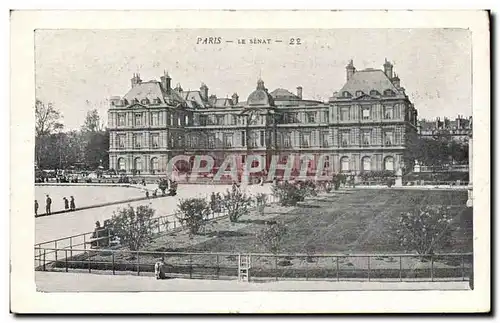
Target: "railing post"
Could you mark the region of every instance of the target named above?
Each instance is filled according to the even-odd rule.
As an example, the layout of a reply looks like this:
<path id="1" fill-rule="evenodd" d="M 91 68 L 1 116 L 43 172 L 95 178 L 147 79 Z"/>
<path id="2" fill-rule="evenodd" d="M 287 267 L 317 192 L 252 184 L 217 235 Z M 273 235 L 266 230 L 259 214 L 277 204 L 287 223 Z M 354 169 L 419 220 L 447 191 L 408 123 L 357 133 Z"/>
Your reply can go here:
<path id="1" fill-rule="evenodd" d="M 465 268 L 464 259 L 464 255 L 462 255 L 461 258 L 462 274 L 462 281 L 465 281 Z"/>
<path id="2" fill-rule="evenodd" d="M 41 247 L 42 246 L 38 245 L 38 255 L 39 253 L 38 261 L 38 265 L 39 267 L 42 263 L 42 252 Z"/>
<path id="3" fill-rule="evenodd" d="M 55 260 L 57 264 L 58 258 L 58 254 L 57 245 L 57 241 L 58 240 L 54 241 L 54 247 L 55 245 L 54 251 L 55 249 Z"/>
<path id="4" fill-rule="evenodd" d="M 139 251 L 137 251 L 137 256 L 136 254 L 137 262 L 137 275 L 140 276 L 140 262 L 139 255 Z"/>
<path id="5" fill-rule="evenodd" d="M 216 273 L 217 279 L 219 279 L 220 271 L 219 259 L 219 255 L 217 253 L 216 258 Z"/>
<path id="6" fill-rule="evenodd" d="M 308 267 L 308 261 L 307 256 L 305 260 L 306 264 L 306 281 L 308 281 L 308 269 L 309 265 Z"/>
<path id="7" fill-rule="evenodd" d="M 431 280 L 433 283 L 434 279 L 434 259 L 432 253 L 431 255 Z"/>
<path id="8" fill-rule="evenodd" d="M 277 282 L 278 280 L 278 258 L 275 254 L 274 258 L 275 260 L 275 278 Z"/>
<path id="9" fill-rule="evenodd" d="M 73 257 L 72 251 L 73 245 L 72 238 L 74 237 L 70 236 L 69 241 L 70 239 L 70 257 Z"/>
<path id="10" fill-rule="evenodd" d="M 370 272 L 371 274 L 370 260 L 370 256 L 367 256 L 368 261 L 367 265 L 368 263 L 368 281 L 370 281 L 371 277 Z"/>
<path id="11" fill-rule="evenodd" d="M 86 244 L 87 246 L 86 241 L 86 234 L 83 234 L 83 239 L 84 243 L 83 241 L 84 249 L 85 251 L 86 249 Z"/>
<path id="12" fill-rule="evenodd" d="M 193 269 L 192 262 L 192 255 L 191 253 L 189 258 L 190 260 L 190 265 L 189 278 L 192 279 L 192 273 Z"/>
<path id="13" fill-rule="evenodd" d="M 46 271 L 46 249 L 44 249 L 43 254 L 43 271 Z"/>
<path id="14" fill-rule="evenodd" d="M 91 254 L 89 250 L 88 257 L 88 268 L 90 274 L 91 272 Z"/>
<path id="15" fill-rule="evenodd" d="M 65 271 L 68 272 L 68 262 L 67 249 L 65 249 Z"/>
<path id="16" fill-rule="evenodd" d="M 110 233 L 111 231 L 109 227 L 107 230 L 108 241 L 108 245 L 107 243 L 108 248 L 110 247 L 111 243 L 111 233 Z"/>
<path id="17" fill-rule="evenodd" d="M 402 281 L 402 256 L 398 257 L 400 258 L 399 275 L 400 281 Z"/>
<path id="18" fill-rule="evenodd" d="M 113 250 L 112 255 L 112 270 L 114 276 L 115 274 L 115 253 Z"/>
<path id="19" fill-rule="evenodd" d="M 337 274 L 336 272 L 337 277 L 337 281 L 340 281 L 339 270 L 339 258 L 340 257 L 336 256 L 336 268 Z"/>

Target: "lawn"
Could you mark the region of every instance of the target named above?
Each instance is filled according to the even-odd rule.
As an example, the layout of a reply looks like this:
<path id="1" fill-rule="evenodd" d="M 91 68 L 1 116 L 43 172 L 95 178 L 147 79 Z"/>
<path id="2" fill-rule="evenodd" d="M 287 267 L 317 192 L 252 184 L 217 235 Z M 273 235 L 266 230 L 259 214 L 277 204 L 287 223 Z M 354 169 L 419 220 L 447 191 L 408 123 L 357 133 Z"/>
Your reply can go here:
<path id="1" fill-rule="evenodd" d="M 381 257 L 363 258 L 354 256 L 358 254 L 405 253 L 398 243 L 394 227 L 401 213 L 422 205 L 449 205 L 454 219 L 450 247 L 435 249 L 436 253 L 453 252 L 472 252 L 472 231 L 471 210 L 465 207 L 467 191 L 381 189 L 343 191 L 321 195 L 307 200 L 305 204 L 297 207 L 286 207 L 276 206 L 268 207 L 264 217 L 253 212 L 241 218 L 238 223 L 232 223 L 226 218 L 211 222 L 203 233 L 191 237 L 184 231 L 166 234 L 156 238 L 146 249 L 156 253 L 140 256 L 140 271 L 151 271 L 154 264 L 161 255 L 155 252 L 191 252 L 230 253 L 234 255 L 169 255 L 167 262 L 171 267 L 171 272 L 207 275 L 234 275 L 237 268 L 237 257 L 233 254 L 244 253 L 269 253 L 256 237 L 269 220 L 285 221 L 287 228 L 281 253 L 321 254 L 332 253 L 343 255 L 339 257 L 314 257 L 296 256 L 278 259 L 268 256 L 256 256 L 252 258 L 253 276 L 310 277 L 334 277 L 339 273 L 346 277 L 367 277 L 369 267 L 371 276 L 398 278 L 400 267 L 405 271 L 404 277 L 430 277 L 430 262 L 416 258 Z M 460 276 L 471 264 L 471 258 L 462 259 L 440 258 L 433 262 L 436 277 Z M 114 262 L 121 270 L 135 270 L 139 259 L 125 251 L 115 255 Z M 110 268 L 110 256 L 97 252 L 91 256 L 96 269 Z M 106 266 L 96 262 L 107 262 Z"/>

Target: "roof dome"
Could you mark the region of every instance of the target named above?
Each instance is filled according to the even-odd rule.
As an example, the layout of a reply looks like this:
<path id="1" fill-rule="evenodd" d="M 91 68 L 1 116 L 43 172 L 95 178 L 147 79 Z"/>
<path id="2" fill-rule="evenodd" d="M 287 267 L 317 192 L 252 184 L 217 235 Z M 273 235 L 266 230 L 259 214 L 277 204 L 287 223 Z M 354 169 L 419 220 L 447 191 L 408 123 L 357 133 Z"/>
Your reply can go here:
<path id="1" fill-rule="evenodd" d="M 272 96 L 268 93 L 266 87 L 265 89 L 264 83 L 262 79 L 259 79 L 257 83 L 257 87 L 255 91 L 252 92 L 249 96 L 247 100 L 247 104 L 250 105 L 261 105 L 265 106 L 274 105 L 274 102 Z"/>

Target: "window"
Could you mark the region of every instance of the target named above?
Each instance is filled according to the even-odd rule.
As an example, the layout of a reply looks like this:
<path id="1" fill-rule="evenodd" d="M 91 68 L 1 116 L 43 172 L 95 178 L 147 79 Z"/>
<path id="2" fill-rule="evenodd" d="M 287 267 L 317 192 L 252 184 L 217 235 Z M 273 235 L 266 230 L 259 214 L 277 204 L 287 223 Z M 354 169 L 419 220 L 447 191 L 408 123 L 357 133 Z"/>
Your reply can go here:
<path id="1" fill-rule="evenodd" d="M 389 89 L 388 89 L 384 91 L 384 95 L 387 96 L 395 96 L 395 95 L 394 91 L 393 91 Z"/>
<path id="2" fill-rule="evenodd" d="M 152 112 L 151 115 L 151 125 L 154 126 L 158 126 L 159 124 L 159 113 L 157 112 Z"/>
<path id="3" fill-rule="evenodd" d="M 189 125 L 189 116 L 187 115 L 185 115 L 184 119 L 184 123 L 185 125 Z"/>
<path id="4" fill-rule="evenodd" d="M 224 121 L 224 116 L 222 115 L 217 115 L 216 118 L 216 124 L 219 125 L 223 125 Z"/>
<path id="5" fill-rule="evenodd" d="M 250 132 L 250 136 L 248 145 L 251 147 L 257 147 L 258 139 L 258 133 L 256 132 Z"/>
<path id="6" fill-rule="evenodd" d="M 370 132 L 368 131 L 364 131 L 362 134 L 362 145 L 365 146 L 370 146 L 370 138 L 371 140 Z"/>
<path id="7" fill-rule="evenodd" d="M 387 120 L 393 119 L 393 107 L 391 106 L 384 106 L 384 119 L 389 119 Z"/>
<path id="8" fill-rule="evenodd" d="M 159 146 L 159 134 L 152 134 L 151 137 L 151 147 L 154 148 L 158 148 Z"/>
<path id="9" fill-rule="evenodd" d="M 118 116 L 118 126 L 125 126 L 126 124 L 126 117 L 125 113 L 119 113 Z"/>
<path id="10" fill-rule="evenodd" d="M 233 135 L 231 134 L 224 134 L 223 137 L 224 147 L 228 148 L 232 147 L 233 139 Z"/>
<path id="11" fill-rule="evenodd" d="M 283 134 L 283 141 L 284 147 L 291 147 L 291 134 L 287 132 Z"/>
<path id="12" fill-rule="evenodd" d="M 302 133 L 301 140 L 301 147 L 309 147 L 310 145 L 311 137 L 311 133 L 309 132 L 304 132 L 306 133 Z"/>
<path id="13" fill-rule="evenodd" d="M 159 170 L 159 162 L 158 158 L 155 157 L 151 159 L 151 167 L 150 167 L 153 172 L 158 172 Z"/>
<path id="14" fill-rule="evenodd" d="M 325 123 L 329 123 L 329 113 L 328 111 L 324 111 L 324 115 L 323 122 Z"/>
<path id="15" fill-rule="evenodd" d="M 341 158 L 341 171 L 344 172 L 348 172 L 349 170 L 349 158 L 345 156 Z"/>
<path id="16" fill-rule="evenodd" d="M 142 138 L 142 134 L 134 134 L 133 136 L 133 140 L 134 148 L 140 148 L 141 146 Z"/>
<path id="17" fill-rule="evenodd" d="M 182 116 L 180 115 L 178 116 L 177 125 L 180 126 L 182 125 Z"/>
<path id="18" fill-rule="evenodd" d="M 343 147 L 347 147 L 349 144 L 349 133 L 347 132 L 342 132 L 341 135 L 341 146 Z"/>
<path id="19" fill-rule="evenodd" d="M 199 124 L 202 126 L 206 126 L 207 124 L 207 116 L 205 115 L 200 115 L 199 118 Z"/>
<path id="20" fill-rule="evenodd" d="M 341 110 L 341 119 L 342 121 L 346 121 L 349 120 L 349 107 L 342 107 Z"/>
<path id="21" fill-rule="evenodd" d="M 343 93 L 343 97 L 351 97 L 352 96 L 348 91 L 344 91 Z"/>
<path id="22" fill-rule="evenodd" d="M 362 170 L 365 171 L 370 171 L 371 169 L 371 158 L 366 156 L 362 158 Z"/>
<path id="23" fill-rule="evenodd" d="M 299 117 L 298 113 L 294 112 L 295 113 L 289 113 L 289 123 L 299 123 Z"/>
<path id="24" fill-rule="evenodd" d="M 118 147 L 121 148 L 125 148 L 125 142 L 126 136 L 124 135 L 117 135 Z"/>
<path id="25" fill-rule="evenodd" d="M 135 157 L 134 164 L 134 169 L 137 171 L 142 171 L 142 159 L 141 157 L 137 157 L 136 159 Z"/>
<path id="26" fill-rule="evenodd" d="M 375 96 L 377 96 L 381 94 L 376 90 L 371 90 L 370 93 L 370 95 Z"/>
<path id="27" fill-rule="evenodd" d="M 214 134 L 210 134 L 208 138 L 208 144 L 209 148 L 215 148 L 215 136 Z"/>
<path id="28" fill-rule="evenodd" d="M 322 131 L 321 134 L 321 147 L 329 147 L 329 132 L 327 131 Z"/>
<path id="29" fill-rule="evenodd" d="M 141 104 L 146 105 L 148 105 L 150 103 L 149 99 L 146 98 L 141 100 Z"/>
<path id="30" fill-rule="evenodd" d="M 390 157 L 386 157 L 384 161 L 384 166 L 385 170 L 392 171 L 394 170 L 394 161 L 393 157 L 389 156 Z"/>
<path id="31" fill-rule="evenodd" d="M 142 113 L 136 113 L 135 116 L 135 124 L 136 126 L 140 126 L 142 123 Z"/>
<path id="32" fill-rule="evenodd" d="M 387 131 L 386 133 L 385 131 L 384 138 L 384 144 L 388 146 L 391 146 L 393 143 L 393 133 L 391 131 Z"/>
<path id="33" fill-rule="evenodd" d="M 356 91 L 356 96 L 358 97 L 363 95 L 365 93 L 362 91 Z"/>
<path id="34" fill-rule="evenodd" d="M 316 113 L 314 112 L 307 112 L 306 117 L 307 115 L 307 123 L 315 123 L 316 119 Z"/>
<path id="35" fill-rule="evenodd" d="M 241 131 L 241 142 L 243 147 L 247 146 L 246 145 L 246 135 L 245 131 Z"/>
<path id="36" fill-rule="evenodd" d="M 237 123 L 237 116 L 233 114 L 230 116 L 230 124 L 232 125 L 236 125 Z"/>
<path id="37" fill-rule="evenodd" d="M 264 131 L 260 131 L 260 146 L 263 147 L 265 146 L 265 133 Z"/>
<path id="38" fill-rule="evenodd" d="M 368 120 L 370 117 L 370 107 L 368 106 L 364 106 L 362 109 L 362 116 L 363 120 Z"/>
<path id="39" fill-rule="evenodd" d="M 126 170 L 126 167 L 125 158 L 122 157 L 118 159 L 118 164 L 117 162 L 118 166 L 118 170 Z"/>

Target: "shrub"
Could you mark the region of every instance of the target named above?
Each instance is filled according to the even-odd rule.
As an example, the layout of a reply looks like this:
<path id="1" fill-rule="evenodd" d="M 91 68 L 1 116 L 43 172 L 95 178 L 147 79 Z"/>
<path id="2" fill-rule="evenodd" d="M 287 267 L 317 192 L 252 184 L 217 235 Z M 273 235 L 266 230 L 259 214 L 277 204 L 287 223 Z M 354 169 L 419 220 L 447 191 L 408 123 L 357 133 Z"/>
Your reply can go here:
<path id="1" fill-rule="evenodd" d="M 433 253 L 435 249 L 439 249 L 446 246 L 449 242 L 451 234 L 449 229 L 452 219 L 449 213 L 450 207 L 438 206 L 426 206 L 401 214 L 396 230 L 401 246 L 408 252 L 416 252 L 421 255 Z"/>
<path id="2" fill-rule="evenodd" d="M 210 197 L 210 208 L 213 214 L 214 213 L 218 213 L 222 211 L 222 196 L 218 193 L 212 192 L 211 196 Z"/>
<path id="3" fill-rule="evenodd" d="M 281 183 L 272 186 L 272 191 L 274 196 L 278 198 L 282 206 L 295 206 L 299 202 L 304 200 L 307 194 L 307 190 L 299 188 L 298 185 L 294 185 L 287 182 Z"/>
<path id="4" fill-rule="evenodd" d="M 168 187 L 168 180 L 165 178 L 161 178 L 163 179 L 160 179 L 158 186 L 158 187 L 162 192 L 163 197 L 166 193 L 165 193 Z"/>
<path id="5" fill-rule="evenodd" d="M 275 222 L 272 224 L 268 225 L 261 231 L 257 235 L 258 239 L 266 249 L 268 251 L 274 254 L 278 254 L 281 250 L 283 239 L 287 233 L 287 229 L 285 224 L 281 222 Z"/>
<path id="6" fill-rule="evenodd" d="M 255 200 L 257 207 L 257 208 L 259 215 L 263 216 L 265 211 L 265 207 L 267 202 L 267 195 L 263 193 L 260 193 L 256 195 Z"/>
<path id="7" fill-rule="evenodd" d="M 121 243 L 127 246 L 131 250 L 137 250 L 152 241 L 154 224 L 153 217 L 155 211 L 150 206 L 142 205 L 135 208 L 131 206 L 125 208 L 119 209 L 117 213 L 115 212 L 111 218 L 110 225 L 113 229 L 114 235 L 119 238 Z"/>
<path id="8" fill-rule="evenodd" d="M 231 222 L 237 222 L 240 217 L 248 213 L 251 202 L 251 198 L 244 193 L 240 191 L 241 190 L 234 186 L 230 190 L 228 189 L 224 195 L 221 202 L 223 207 L 228 213 Z"/>
<path id="9" fill-rule="evenodd" d="M 204 225 L 207 220 L 207 216 L 211 212 L 205 199 L 201 198 L 187 198 L 179 201 L 178 210 L 180 214 L 176 215 L 177 219 L 184 225 L 188 226 L 189 233 L 193 235 L 198 233 L 199 231 Z"/>

